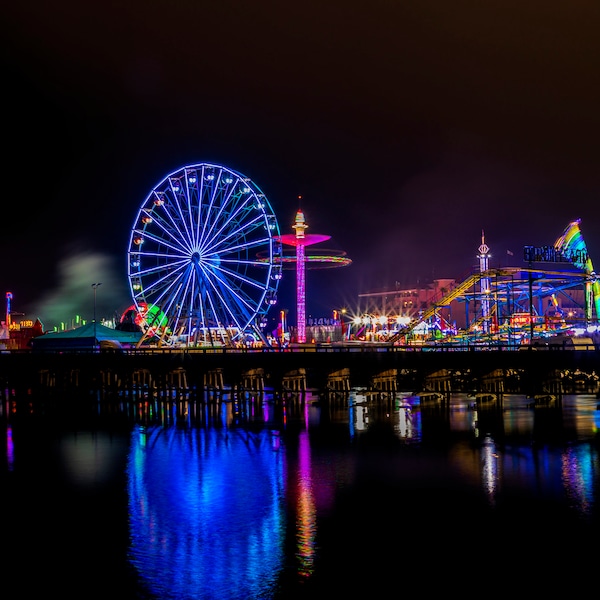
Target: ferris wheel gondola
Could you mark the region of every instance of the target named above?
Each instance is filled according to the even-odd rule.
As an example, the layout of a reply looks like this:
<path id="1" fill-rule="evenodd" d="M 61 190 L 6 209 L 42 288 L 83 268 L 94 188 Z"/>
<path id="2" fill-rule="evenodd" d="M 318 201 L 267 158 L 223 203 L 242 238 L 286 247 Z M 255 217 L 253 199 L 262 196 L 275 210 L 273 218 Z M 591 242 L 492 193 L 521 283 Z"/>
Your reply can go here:
<path id="1" fill-rule="evenodd" d="M 128 275 L 132 298 L 142 318 L 142 328 L 147 335 L 154 335 L 159 345 L 235 343 L 252 336 L 262 336 L 261 325 L 265 323 L 268 310 L 276 301 L 278 287 L 281 276 L 282 249 L 278 221 L 263 191 L 245 175 L 223 166 L 209 163 L 200 163 L 183 167 L 167 175 L 147 196 L 136 215 L 130 237 L 128 256 Z"/>

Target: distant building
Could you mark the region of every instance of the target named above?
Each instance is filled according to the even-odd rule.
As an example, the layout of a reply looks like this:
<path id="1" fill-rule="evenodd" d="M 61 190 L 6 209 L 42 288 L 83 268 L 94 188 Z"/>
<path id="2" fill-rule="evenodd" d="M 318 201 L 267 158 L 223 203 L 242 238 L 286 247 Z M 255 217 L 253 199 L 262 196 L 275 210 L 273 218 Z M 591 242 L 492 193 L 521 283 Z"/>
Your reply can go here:
<path id="1" fill-rule="evenodd" d="M 390 337 L 397 330 L 410 323 L 414 324 L 420 320 L 427 321 L 426 331 L 438 330 L 456 334 L 462 330 L 469 330 L 478 335 L 486 332 L 483 325 L 487 319 L 489 333 L 498 333 L 504 326 L 516 330 L 528 331 L 534 326 L 536 330 L 556 330 L 568 328 L 585 328 L 588 324 L 586 318 L 586 293 L 581 275 L 576 272 L 545 272 L 541 269 L 533 269 L 530 277 L 528 271 L 512 267 L 497 275 L 490 271 L 488 292 L 482 291 L 482 275 L 475 272 L 461 282 L 451 279 L 438 279 L 424 286 L 404 289 L 388 289 L 359 295 L 360 316 L 356 318 L 353 330 L 357 340 L 383 340 Z M 411 332 L 422 334 L 420 330 L 412 327 Z"/>
<path id="2" fill-rule="evenodd" d="M 31 348 L 31 341 L 33 338 L 43 334 L 43 324 L 39 319 L 35 320 L 22 319 L 18 322 L 11 321 L 9 327 L 3 320 L 0 327 L 0 348 L 8 350 L 22 350 Z"/>
<path id="3" fill-rule="evenodd" d="M 456 287 L 456 279 L 435 279 L 430 283 L 409 288 L 400 288 L 398 282 L 395 288 L 359 294 L 359 305 L 361 313 L 380 317 L 387 316 L 393 321 L 399 318 L 404 320 L 411 321 L 418 318 L 419 314 L 440 300 Z M 440 312 L 445 319 L 452 318 L 453 308 L 458 308 L 456 301 L 453 306 L 443 308 Z M 466 321 L 463 316 L 462 322 Z"/>
<path id="4" fill-rule="evenodd" d="M 43 334 L 43 323 L 38 319 L 35 321 L 24 318 L 18 321 L 15 320 L 15 316 L 25 317 L 23 313 L 13 313 L 11 307 L 13 296 L 12 292 L 6 292 L 5 296 L 6 302 L 6 307 L 5 320 L 0 323 L 0 348 L 6 350 L 15 350 L 32 348 L 30 342 L 32 338 Z"/>
<path id="5" fill-rule="evenodd" d="M 479 265 L 460 282 L 453 279 L 437 279 L 426 285 L 402 290 L 397 283 L 395 288 L 359 294 L 359 312 L 354 321 L 354 334 L 357 339 L 373 340 L 387 338 L 393 341 L 410 340 L 415 336 L 425 339 L 474 339 L 478 336 L 500 340 L 508 339 L 510 343 L 532 338 L 536 335 L 553 335 L 568 331 L 576 332 L 597 329 L 600 321 L 600 286 L 579 227 L 580 219 L 570 223 L 554 244 L 540 247 L 527 246 L 523 248 L 523 265 L 490 268 L 490 250 L 482 230 L 478 253 Z"/>

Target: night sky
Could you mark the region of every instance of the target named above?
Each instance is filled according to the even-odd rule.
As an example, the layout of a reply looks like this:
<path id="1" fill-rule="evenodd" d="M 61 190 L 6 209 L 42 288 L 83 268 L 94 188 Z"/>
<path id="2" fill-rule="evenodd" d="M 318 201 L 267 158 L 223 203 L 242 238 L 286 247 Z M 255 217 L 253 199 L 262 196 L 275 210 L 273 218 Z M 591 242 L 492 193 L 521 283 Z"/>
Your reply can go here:
<path id="1" fill-rule="evenodd" d="M 98 317 L 111 317 L 131 304 L 127 279 L 127 250 L 134 217 L 147 194 L 169 173 L 191 163 L 215 162 L 245 174 L 263 190 L 276 213 L 282 233 L 291 233 L 300 194 L 310 233 L 331 234 L 331 246 L 345 250 L 354 263 L 343 269 L 307 272 L 307 314 L 329 315 L 333 308 L 356 306 L 360 293 L 397 285 L 408 287 L 437 278 L 462 278 L 474 265 L 483 230 L 492 255 L 490 267 L 521 263 L 523 246 L 552 244 L 572 219 L 578 219 L 594 265 L 600 258 L 600 4 L 591 1 L 553 2 L 382 1 L 282 2 L 127 1 L 95 3 L 33 0 L 4 6 L 2 44 L 3 102 L 3 225 L 0 240 L 0 293 L 13 292 L 12 308 L 51 326 L 76 314 L 92 319 L 94 282 L 102 282 L 97 295 Z M 293 308 L 295 279 L 291 274 L 281 282 L 279 308 Z"/>

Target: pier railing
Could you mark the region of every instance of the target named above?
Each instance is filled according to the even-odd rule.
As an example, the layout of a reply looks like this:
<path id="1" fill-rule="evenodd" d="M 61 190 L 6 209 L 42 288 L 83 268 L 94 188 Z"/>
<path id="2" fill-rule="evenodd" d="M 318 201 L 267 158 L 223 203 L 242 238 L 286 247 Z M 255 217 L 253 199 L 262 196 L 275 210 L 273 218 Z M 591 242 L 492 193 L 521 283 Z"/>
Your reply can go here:
<path id="1" fill-rule="evenodd" d="M 525 388 L 543 387 L 546 382 L 580 373 L 596 379 L 600 373 L 600 350 L 593 344 L 573 345 L 542 345 L 474 344 L 457 346 L 397 345 L 371 343 L 335 344 L 303 344 L 280 349 L 211 347 L 98 350 L 87 348 L 56 351 L 22 350 L 0 353 L 0 383 L 3 388 L 35 389 L 45 382 L 56 382 L 56 386 L 65 385 L 97 386 L 106 381 L 134 381 L 143 373 L 153 381 L 173 380 L 174 374 L 196 390 L 216 381 L 232 388 L 260 375 L 261 384 L 275 388 L 281 386 L 302 374 L 305 380 L 300 386 L 326 390 L 333 380 L 344 374 L 343 390 L 351 386 L 369 387 L 384 374 L 398 383 L 392 388 L 415 390 L 434 378 L 465 379 L 472 388 L 491 376 L 516 380 Z"/>
<path id="2" fill-rule="evenodd" d="M 548 343 L 514 344 L 495 342 L 487 342 L 464 344 L 414 344 L 402 345 L 380 342 L 295 344 L 285 347 L 253 346 L 238 347 L 214 345 L 169 347 L 145 346 L 137 348 L 94 348 L 89 346 L 55 349 L 29 349 L 5 350 L 0 354 L 20 354 L 24 355 L 37 354 L 113 354 L 136 355 L 201 354 L 218 354 L 222 355 L 292 353 L 366 353 L 379 352 L 392 354 L 409 352 L 418 353 L 490 352 L 488 351 L 503 352 L 550 351 L 550 352 L 577 351 L 593 352 L 600 350 L 600 344 L 589 342 L 574 344 L 572 340 L 554 340 Z"/>

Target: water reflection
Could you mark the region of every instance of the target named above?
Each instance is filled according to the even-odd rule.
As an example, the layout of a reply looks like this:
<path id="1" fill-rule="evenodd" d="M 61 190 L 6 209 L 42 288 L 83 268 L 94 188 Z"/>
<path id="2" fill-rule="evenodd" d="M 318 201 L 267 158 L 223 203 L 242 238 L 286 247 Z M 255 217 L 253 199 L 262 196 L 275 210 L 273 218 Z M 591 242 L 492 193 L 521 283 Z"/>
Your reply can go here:
<path id="1" fill-rule="evenodd" d="M 128 468 L 128 482 L 131 541 L 130 556 L 152 593 L 161 598 L 217 597 L 222 598 L 257 598 L 273 590 L 284 561 L 285 520 L 285 454 L 279 451 L 272 431 L 216 430 L 183 429 L 139 426 L 133 430 Z"/>
<path id="2" fill-rule="evenodd" d="M 451 395 L 446 403 L 424 403 L 417 397 L 401 394 L 383 398 L 371 397 L 362 390 L 352 390 L 348 395 L 326 400 L 317 394 L 281 397 L 268 393 L 256 395 L 226 394 L 199 402 L 181 398 L 166 402 L 155 398 L 93 406 L 96 416 L 108 414 L 126 426 L 123 437 L 99 426 L 70 430 L 28 427 L 28 419 L 12 420 L 13 408 L 4 411 L 4 466 L 1 482 L 6 490 L 20 482 L 65 478 L 70 483 L 64 494 L 89 490 L 95 498 L 114 493 L 115 471 L 122 470 L 127 504 L 127 563 L 133 566 L 150 597 L 169 599 L 206 598 L 286 598 L 315 581 L 346 585 L 351 592 L 357 572 L 348 566 L 358 555 L 371 593 L 386 576 L 394 578 L 397 556 L 430 551 L 432 522 L 446 561 L 457 560 L 451 550 L 465 538 L 465 526 L 480 535 L 502 535 L 517 540 L 533 531 L 541 540 L 549 538 L 552 527 L 572 534 L 578 523 L 586 524 L 585 535 L 597 535 L 600 518 L 600 412 L 596 396 L 565 396 L 557 406 L 537 406 L 526 396 L 505 394 L 501 402 L 482 404 L 463 394 Z M 395 554 L 384 553 L 388 539 L 402 540 Z M 57 496 L 57 506 L 73 506 L 80 501 Z M 20 507 L 7 504 L 13 494 L 6 493 L 5 514 L 14 514 Z M 97 545 L 97 537 L 86 536 L 86 543 Z M 101 551 L 118 555 L 119 548 Z M 76 549 L 83 556 L 87 549 L 82 545 Z"/>
<path id="3" fill-rule="evenodd" d="M 299 434 L 298 463 L 296 492 L 297 498 L 297 555 L 300 562 L 299 571 L 300 577 L 307 577 L 312 574 L 314 561 L 316 533 L 316 510 L 312 478 L 310 443 L 308 432 L 304 431 Z"/>
<path id="4" fill-rule="evenodd" d="M 492 506 L 495 504 L 496 494 L 498 487 L 499 476 L 498 467 L 498 460 L 499 456 L 493 439 L 488 434 L 483 441 L 481 451 L 481 476 L 483 489 Z"/>
<path id="5" fill-rule="evenodd" d="M 123 444 L 108 432 L 88 431 L 80 431 L 75 433 L 65 433 L 59 441 L 57 447 L 67 480 L 73 485 L 83 488 L 97 489 L 102 487 L 105 482 L 109 481 L 119 467 L 119 459 L 123 451 Z"/>
<path id="6" fill-rule="evenodd" d="M 406 442 L 418 442 L 421 437 L 421 413 L 419 409 L 419 398 L 405 394 L 394 394 L 393 396 L 380 398 L 376 395 L 366 393 L 364 390 L 352 390 L 348 396 L 348 415 L 349 429 L 351 438 L 362 432 L 368 431 L 371 422 L 377 422 L 386 421 L 390 423 L 396 436 Z"/>
<path id="7" fill-rule="evenodd" d="M 12 471 L 14 467 L 14 445 L 12 431 L 12 427 L 8 426 L 6 429 L 6 455 L 7 467 L 9 471 Z"/>
<path id="8" fill-rule="evenodd" d="M 588 450 L 590 448 L 583 446 L 567 448 L 563 455 L 562 466 L 562 482 L 566 492 L 570 504 L 580 513 L 584 515 L 590 515 L 595 502 L 597 501 L 595 497 L 594 478 L 597 477 L 598 469 L 598 456 Z"/>
<path id="9" fill-rule="evenodd" d="M 312 433 L 326 419 L 330 425 L 347 418 L 349 443 L 377 424 L 386 423 L 400 442 L 429 442 L 442 431 L 458 437 L 450 448 L 449 464 L 480 490 L 492 508 L 527 489 L 537 497 L 559 499 L 564 495 L 572 508 L 585 517 L 595 506 L 600 468 L 597 448 L 585 443 L 560 449 L 545 444 L 544 436 L 556 437 L 556 420 L 563 420 L 561 409 L 533 408 L 524 396 L 504 398 L 503 405 L 479 408 L 466 396 L 453 396 L 447 407 L 426 409 L 409 397 L 394 398 L 392 402 L 373 402 L 361 392 L 352 392 L 346 405 L 323 407 L 314 402 L 284 404 L 279 414 L 281 429 L 249 430 L 235 427 L 247 422 L 275 423 L 278 414 L 272 398 L 245 403 L 222 402 L 217 428 L 189 429 L 138 426 L 133 432 L 128 470 L 132 559 L 154 592 L 164 598 L 215 596 L 222 598 L 265 597 L 275 595 L 285 565 L 286 532 L 295 536 L 295 571 L 300 578 L 311 578 L 317 558 L 319 510 L 334 504 L 337 491 L 351 484 L 352 476 L 337 453 L 327 454 L 328 468 L 313 460 Z M 590 399 L 564 398 L 564 419 L 584 439 L 597 432 L 597 410 Z M 285 434 L 291 422 L 297 425 L 297 437 Z M 319 505 L 316 491 L 330 500 Z"/>

